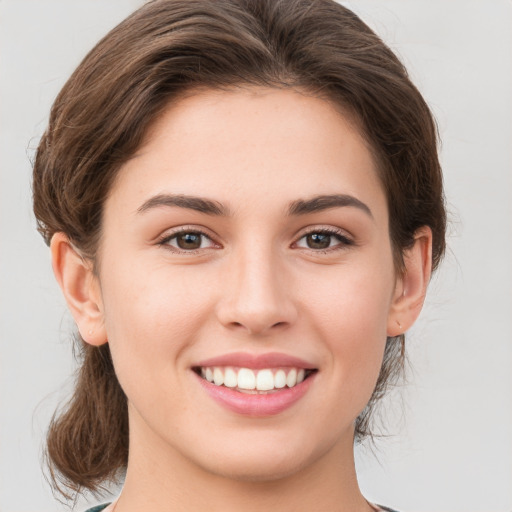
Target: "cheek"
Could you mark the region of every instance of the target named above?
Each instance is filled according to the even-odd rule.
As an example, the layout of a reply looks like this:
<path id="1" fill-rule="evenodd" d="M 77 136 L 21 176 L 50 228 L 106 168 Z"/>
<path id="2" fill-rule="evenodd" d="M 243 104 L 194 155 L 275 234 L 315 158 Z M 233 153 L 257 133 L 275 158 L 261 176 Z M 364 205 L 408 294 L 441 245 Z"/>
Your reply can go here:
<path id="1" fill-rule="evenodd" d="M 313 312 L 315 325 L 328 346 L 329 365 L 332 366 L 335 386 L 342 387 L 348 392 L 343 394 L 358 411 L 362 410 L 373 392 L 380 370 L 387 337 L 387 322 L 393 286 L 388 273 L 372 272 L 366 266 L 366 271 L 353 269 L 337 281 L 340 285 L 327 288 L 330 292 L 321 294 L 317 293 L 310 299 L 315 306 Z"/>
<path id="2" fill-rule="evenodd" d="M 102 286 L 106 329 L 116 370 L 121 382 L 125 376 L 131 381 L 133 375 L 146 375 L 149 380 L 169 379 L 169 375 L 175 374 L 169 370 L 180 364 L 180 356 L 187 347 L 193 344 L 198 335 L 198 326 L 202 324 L 206 309 L 205 305 L 207 298 L 204 292 L 204 285 L 198 275 L 194 280 L 185 272 L 171 272 L 172 266 L 165 269 L 134 265 L 125 267 L 118 265 L 104 278 Z"/>

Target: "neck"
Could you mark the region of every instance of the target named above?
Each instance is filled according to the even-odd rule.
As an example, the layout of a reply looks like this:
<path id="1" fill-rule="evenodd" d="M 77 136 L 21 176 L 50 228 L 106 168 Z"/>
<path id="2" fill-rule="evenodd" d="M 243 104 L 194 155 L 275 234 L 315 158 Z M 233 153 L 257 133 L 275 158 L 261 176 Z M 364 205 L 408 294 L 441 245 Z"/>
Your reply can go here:
<path id="1" fill-rule="evenodd" d="M 133 512 L 143 510 L 154 512 L 188 512 L 192 510 L 208 510 L 212 512 L 239 510 L 246 512 L 260 512 L 264 510 L 286 512 L 308 511 L 329 512 L 373 511 L 359 491 L 354 465 L 352 432 L 348 432 L 345 439 L 326 450 L 325 454 L 301 468 L 295 468 L 288 474 L 262 480 L 244 480 L 210 472 L 201 467 L 146 430 L 142 432 L 139 424 L 130 431 L 130 454 L 124 487 L 116 507 L 116 512 Z"/>

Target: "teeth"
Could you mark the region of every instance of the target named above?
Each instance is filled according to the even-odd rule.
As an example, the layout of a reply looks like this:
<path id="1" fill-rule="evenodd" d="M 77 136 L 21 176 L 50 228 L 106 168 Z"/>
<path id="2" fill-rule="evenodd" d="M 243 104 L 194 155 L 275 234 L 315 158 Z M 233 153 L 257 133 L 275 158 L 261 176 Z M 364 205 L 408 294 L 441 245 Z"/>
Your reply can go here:
<path id="1" fill-rule="evenodd" d="M 219 368 L 214 368 L 213 373 L 213 381 L 215 385 L 219 386 L 223 384 L 224 382 L 224 375 L 221 369 Z"/>
<path id="2" fill-rule="evenodd" d="M 228 368 L 225 370 L 224 379 L 224 385 L 227 387 L 233 388 L 237 387 L 238 384 L 238 380 L 237 375 L 235 372 L 232 368 Z"/>
<path id="3" fill-rule="evenodd" d="M 270 390 L 274 388 L 274 377 L 272 371 L 268 369 L 258 371 L 256 382 L 256 389 L 260 391 L 265 391 Z"/>
<path id="4" fill-rule="evenodd" d="M 292 369 L 288 374 L 286 380 L 286 384 L 288 387 L 292 387 L 296 385 L 297 383 L 297 371 L 294 369 Z"/>
<path id="5" fill-rule="evenodd" d="M 286 373 L 282 370 L 278 370 L 275 375 L 274 378 L 274 384 L 275 388 L 279 388 L 277 389 L 284 388 L 286 385 Z"/>
<path id="6" fill-rule="evenodd" d="M 256 378 L 253 371 L 249 369 L 245 368 L 241 368 L 238 372 L 238 388 L 246 390 L 252 390 L 256 388 Z"/>
<path id="7" fill-rule="evenodd" d="M 304 381 L 306 374 L 306 370 L 293 368 L 287 370 L 281 369 L 274 370 L 270 369 L 253 370 L 248 368 L 239 368 L 238 370 L 232 367 L 207 367 L 201 369 L 201 376 L 208 381 L 218 386 L 224 385 L 229 388 L 236 388 L 240 391 L 247 392 L 269 391 L 286 387 L 291 388 Z"/>

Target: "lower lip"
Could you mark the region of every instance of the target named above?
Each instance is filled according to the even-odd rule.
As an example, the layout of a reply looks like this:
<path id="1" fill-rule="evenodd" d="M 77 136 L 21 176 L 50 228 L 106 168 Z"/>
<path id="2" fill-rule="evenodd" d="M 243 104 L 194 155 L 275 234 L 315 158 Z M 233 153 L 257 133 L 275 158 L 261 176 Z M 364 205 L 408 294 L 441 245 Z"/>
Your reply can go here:
<path id="1" fill-rule="evenodd" d="M 289 408 L 304 396 L 310 387 L 316 375 L 316 371 L 302 382 L 291 388 L 284 388 L 281 390 L 270 393 L 262 394 L 251 394 L 240 392 L 228 387 L 215 385 L 195 374 L 203 388 L 217 403 L 234 412 L 243 415 L 259 417 L 276 415 L 284 411 Z"/>

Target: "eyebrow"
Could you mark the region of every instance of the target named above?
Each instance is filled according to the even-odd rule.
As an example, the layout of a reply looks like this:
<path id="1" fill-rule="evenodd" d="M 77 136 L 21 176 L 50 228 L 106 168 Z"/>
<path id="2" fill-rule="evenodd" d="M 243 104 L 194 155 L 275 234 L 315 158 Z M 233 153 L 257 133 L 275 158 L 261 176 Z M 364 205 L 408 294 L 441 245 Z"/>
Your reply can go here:
<path id="1" fill-rule="evenodd" d="M 154 208 L 165 206 L 166 207 L 179 207 L 193 210 L 210 215 L 223 216 L 228 216 L 229 212 L 227 208 L 219 202 L 203 198 L 186 195 L 159 194 L 152 197 L 146 201 L 138 208 L 137 213 L 142 213 Z"/>
<path id="2" fill-rule="evenodd" d="M 222 216 L 230 216 L 229 209 L 220 202 L 204 198 L 188 195 L 158 194 L 145 201 L 136 211 L 140 214 L 157 207 L 176 207 L 189 209 L 209 215 Z M 373 214 L 367 205 L 353 196 L 345 194 L 335 194 L 333 195 L 321 195 L 308 199 L 301 199 L 293 201 L 289 204 L 287 214 L 291 216 L 298 216 L 339 207 L 354 207 L 361 210 L 373 218 Z"/>
<path id="3" fill-rule="evenodd" d="M 338 207 L 354 207 L 361 210 L 373 218 L 373 215 L 369 207 L 363 202 L 353 196 L 344 194 L 335 194 L 333 195 L 320 195 L 306 200 L 300 199 L 292 202 L 289 206 L 288 215 L 303 215 Z"/>

